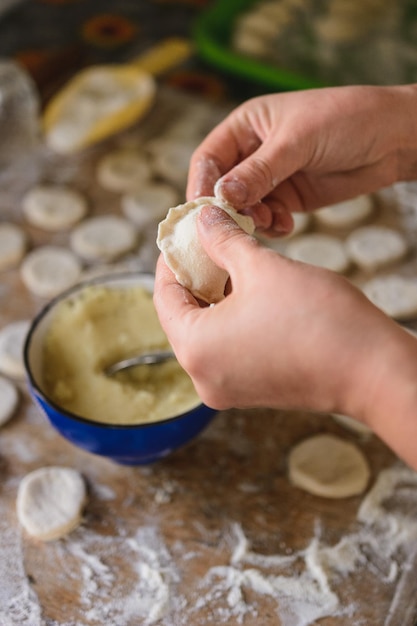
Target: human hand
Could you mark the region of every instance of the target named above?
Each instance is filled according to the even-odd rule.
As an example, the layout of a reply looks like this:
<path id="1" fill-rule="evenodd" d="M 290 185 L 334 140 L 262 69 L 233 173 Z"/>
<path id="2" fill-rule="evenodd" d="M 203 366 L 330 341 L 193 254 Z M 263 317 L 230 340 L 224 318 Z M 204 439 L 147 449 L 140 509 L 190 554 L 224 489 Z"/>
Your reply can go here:
<path id="1" fill-rule="evenodd" d="M 200 239 L 210 257 L 231 275 L 231 292 L 215 306 L 202 308 L 189 291 L 178 284 L 161 256 L 157 266 L 154 302 L 163 327 L 181 365 L 189 373 L 202 400 L 210 406 L 220 409 L 231 407 L 269 407 L 343 413 L 363 420 L 393 447 L 417 465 L 414 442 L 417 435 L 417 388 L 417 341 L 410 351 L 408 334 L 374 306 L 344 278 L 327 270 L 293 261 L 259 245 L 254 238 L 244 233 L 229 216 L 216 207 L 204 207 L 198 226 Z M 402 400 L 404 384 L 414 380 L 415 393 L 411 404 L 412 420 Z M 401 413 L 393 424 L 391 409 Z M 402 418 L 406 422 L 401 430 Z"/>
<path id="2" fill-rule="evenodd" d="M 385 187 L 396 181 L 415 178 L 417 173 L 417 90 L 415 86 L 386 87 L 354 86 L 320 89 L 263 96 L 248 101 L 237 108 L 207 136 L 195 152 L 191 160 L 187 193 L 188 200 L 212 195 L 215 187 L 216 194 L 236 208 L 252 214 L 257 228 L 271 235 L 288 233 L 292 228 L 291 212 L 312 210 Z"/>

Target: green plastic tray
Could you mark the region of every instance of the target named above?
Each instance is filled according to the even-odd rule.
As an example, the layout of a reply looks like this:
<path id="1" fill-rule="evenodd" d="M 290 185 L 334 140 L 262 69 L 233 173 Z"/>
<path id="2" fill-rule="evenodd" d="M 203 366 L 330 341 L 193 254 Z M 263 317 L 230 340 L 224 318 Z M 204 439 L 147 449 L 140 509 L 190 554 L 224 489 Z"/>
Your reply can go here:
<path id="1" fill-rule="evenodd" d="M 280 91 L 320 87 L 324 85 L 318 81 L 252 58 L 241 55 L 233 51 L 229 45 L 233 24 L 236 16 L 250 7 L 257 0 L 218 0 L 213 5 L 199 16 L 194 24 L 193 35 L 198 52 L 202 58 L 219 69 L 263 86 L 269 90 Z"/>

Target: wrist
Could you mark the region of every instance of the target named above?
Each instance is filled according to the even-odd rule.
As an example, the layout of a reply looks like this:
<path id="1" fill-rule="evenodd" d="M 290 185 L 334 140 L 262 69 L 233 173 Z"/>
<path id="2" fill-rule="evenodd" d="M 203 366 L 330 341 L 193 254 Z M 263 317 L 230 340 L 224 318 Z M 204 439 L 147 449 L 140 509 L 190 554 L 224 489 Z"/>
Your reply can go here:
<path id="1" fill-rule="evenodd" d="M 366 376 L 362 370 L 362 380 L 366 382 L 366 387 L 361 389 L 362 397 L 354 409 L 358 418 L 366 424 L 402 459 L 417 470 L 417 340 L 398 325 L 392 322 L 383 337 L 380 337 L 379 349 L 375 349 L 367 362 L 363 364 L 368 373 Z"/>

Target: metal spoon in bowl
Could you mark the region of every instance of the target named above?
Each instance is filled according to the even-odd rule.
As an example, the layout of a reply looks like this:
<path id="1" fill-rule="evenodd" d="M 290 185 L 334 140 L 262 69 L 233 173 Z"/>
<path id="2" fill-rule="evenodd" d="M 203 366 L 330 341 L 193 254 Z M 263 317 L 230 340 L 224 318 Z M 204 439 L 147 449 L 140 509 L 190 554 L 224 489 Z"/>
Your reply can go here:
<path id="1" fill-rule="evenodd" d="M 132 357 L 121 360 L 114 363 L 105 368 L 104 371 L 106 375 L 111 376 L 120 371 L 139 365 L 153 365 L 162 363 L 176 358 L 174 353 L 169 350 L 160 350 L 151 352 L 139 354 Z"/>

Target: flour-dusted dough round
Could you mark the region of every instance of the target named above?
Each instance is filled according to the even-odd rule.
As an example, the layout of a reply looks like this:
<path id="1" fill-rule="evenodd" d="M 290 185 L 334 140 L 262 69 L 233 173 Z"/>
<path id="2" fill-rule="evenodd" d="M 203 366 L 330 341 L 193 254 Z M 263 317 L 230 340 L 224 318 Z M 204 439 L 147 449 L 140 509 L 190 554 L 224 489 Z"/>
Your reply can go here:
<path id="1" fill-rule="evenodd" d="M 0 375 L 0 426 L 1 426 L 11 419 L 16 410 L 18 404 L 19 398 L 18 392 L 16 386 L 8 379 Z"/>
<path id="2" fill-rule="evenodd" d="M 372 214 L 374 207 L 372 198 L 368 195 L 362 195 L 355 198 L 329 206 L 320 209 L 314 212 L 314 216 L 318 222 L 326 226 L 337 228 L 343 228 L 354 227 L 368 218 Z"/>
<path id="3" fill-rule="evenodd" d="M 165 141 L 162 138 L 157 144 L 157 149 L 153 151 L 151 162 L 151 166 L 154 173 L 179 188 L 183 188 L 186 183 L 189 167 L 190 160 L 196 146 L 189 142 L 181 143 L 176 140 L 169 139 Z"/>
<path id="4" fill-rule="evenodd" d="M 38 469 L 26 475 L 19 485 L 17 497 L 17 513 L 19 522 L 31 536 L 43 541 L 55 540 L 67 534 L 77 527 L 81 521 L 82 513 L 87 500 L 86 486 L 83 478 L 79 472 L 69 468 L 53 466 Z"/>
<path id="5" fill-rule="evenodd" d="M 63 185 L 38 185 L 29 190 L 23 198 L 22 203 L 23 212 L 28 222 L 37 227 L 49 231 L 58 231 L 63 230 L 72 226 L 81 220 L 87 212 L 88 207 L 86 199 L 82 194 L 75 190 Z"/>
<path id="6" fill-rule="evenodd" d="M 46 298 L 51 298 L 55 296 L 76 283 L 79 279 L 81 275 L 81 265 L 78 259 L 71 251 L 61 247 L 55 246 L 44 246 L 34 250 L 26 256 L 21 266 L 20 271 L 22 280 L 29 291 L 36 295 Z"/>
<path id="7" fill-rule="evenodd" d="M 293 223 L 293 228 L 291 232 L 285 237 L 291 238 L 296 236 L 304 232 L 309 228 L 311 221 L 311 214 L 307 213 L 299 212 L 292 213 Z"/>
<path id="8" fill-rule="evenodd" d="M 26 236 L 23 230 L 18 226 L 12 223 L 5 222 L 0 224 L 0 271 L 17 265 L 25 255 L 26 247 Z"/>
<path id="9" fill-rule="evenodd" d="M 346 428 L 359 434 L 364 435 L 370 435 L 372 432 L 372 430 L 364 424 L 358 420 L 346 415 L 340 414 L 332 414 L 333 419 L 340 424 Z"/>
<path id="10" fill-rule="evenodd" d="M 414 278 L 409 278 L 396 274 L 390 274 L 383 276 L 378 276 L 368 281 L 362 285 L 362 290 L 371 302 L 389 316 L 397 320 L 405 320 L 417 317 L 417 280 Z"/>
<path id="11" fill-rule="evenodd" d="M 30 320 L 20 320 L 9 323 L 0 330 L 0 371 L 5 374 L 14 378 L 21 379 L 25 379 L 25 370 L 23 356 L 23 349 L 27 334 L 29 330 L 30 324 Z"/>
<path id="12" fill-rule="evenodd" d="M 218 206 L 232 217 L 244 231 L 250 234 L 254 233 L 254 223 L 251 217 L 240 214 L 230 205 L 214 197 L 202 197 L 192 201 L 188 202 L 169 209 L 167 216 L 159 225 L 158 230 L 157 245 L 163 254 L 165 261 L 175 275 L 178 282 L 189 290 L 197 297 L 209 303 L 214 303 L 223 299 L 225 286 L 228 278 L 228 273 L 216 265 L 205 252 L 199 240 L 197 229 L 197 218 L 203 206 L 212 205 Z"/>
<path id="13" fill-rule="evenodd" d="M 101 216 L 93 217 L 86 220 L 75 228 L 71 234 L 70 239 L 70 245 L 73 251 L 84 259 L 92 261 L 97 260 L 110 261 L 132 250 L 136 244 L 137 240 L 137 234 L 133 224 L 118 216 L 112 215 L 103 215 Z"/>
<path id="14" fill-rule="evenodd" d="M 144 181 L 149 179 L 151 170 L 149 165 L 144 156 L 138 152 L 131 149 L 122 148 L 111 152 L 102 157 L 98 163 L 97 168 L 97 178 L 102 187 L 108 190 L 116 192 L 127 192 L 132 190 L 141 185 Z"/>
<path id="15" fill-rule="evenodd" d="M 169 184 L 159 183 L 149 183 L 143 185 L 136 190 L 123 196 L 121 200 L 122 209 L 124 216 L 140 228 L 144 228 L 150 223 L 156 220 L 161 220 L 166 214 L 166 207 L 173 206 L 178 200 L 178 193 L 176 189 Z"/>
<path id="16" fill-rule="evenodd" d="M 285 250 L 285 255 L 291 259 L 325 268 L 340 273 L 346 272 L 349 268 L 350 262 L 343 243 L 338 238 L 328 235 L 315 233 L 302 235 L 289 242 Z"/>
<path id="17" fill-rule="evenodd" d="M 314 436 L 303 441 L 294 447 L 289 454 L 288 465 L 288 473 L 290 481 L 298 487 L 315 495 L 330 498 L 343 498 L 360 494 L 365 490 L 369 480 L 370 472 L 366 459 L 360 450 L 353 444 L 332 435 L 324 434 Z"/>
<path id="18" fill-rule="evenodd" d="M 382 267 L 400 260 L 406 255 L 408 248 L 407 242 L 402 233 L 393 229 L 382 226 L 372 225 L 360 228 L 352 232 L 346 239 L 346 249 L 352 261 L 356 263 L 359 267 L 367 271 L 374 271 Z"/>

